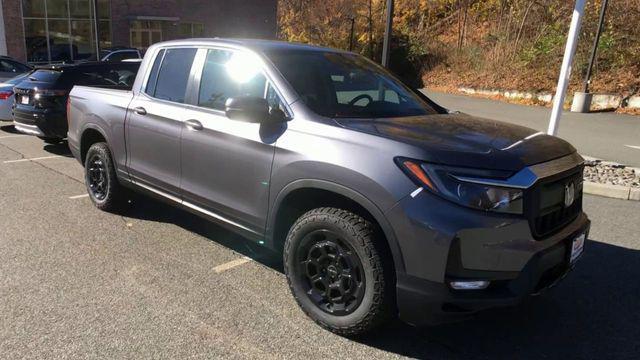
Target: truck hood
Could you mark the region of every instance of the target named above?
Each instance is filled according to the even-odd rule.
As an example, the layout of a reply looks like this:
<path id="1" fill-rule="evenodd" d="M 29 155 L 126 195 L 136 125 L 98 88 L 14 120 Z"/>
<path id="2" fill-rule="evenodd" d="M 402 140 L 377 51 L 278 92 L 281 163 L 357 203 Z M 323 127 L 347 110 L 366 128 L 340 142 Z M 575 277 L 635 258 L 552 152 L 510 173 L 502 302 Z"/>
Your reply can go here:
<path id="1" fill-rule="evenodd" d="M 442 114 L 397 118 L 371 119 L 336 119 L 341 126 L 354 130 L 379 136 L 419 147 L 425 151 L 426 156 L 423 160 L 453 166 L 509 171 L 516 172 L 527 166 L 548 161 L 574 153 L 576 149 L 564 140 L 538 132 L 529 128 L 497 121 L 479 118 L 459 113 L 454 114 Z"/>

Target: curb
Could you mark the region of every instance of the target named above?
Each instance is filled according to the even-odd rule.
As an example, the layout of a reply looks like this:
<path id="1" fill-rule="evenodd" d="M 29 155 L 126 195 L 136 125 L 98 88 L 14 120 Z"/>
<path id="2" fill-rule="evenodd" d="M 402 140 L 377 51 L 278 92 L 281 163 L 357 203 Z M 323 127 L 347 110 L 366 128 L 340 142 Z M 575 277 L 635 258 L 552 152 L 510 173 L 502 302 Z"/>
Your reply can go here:
<path id="1" fill-rule="evenodd" d="M 625 200 L 640 201 L 640 188 L 634 188 L 630 186 L 615 185 L 589 182 L 585 181 L 583 187 L 583 193 L 593 195 Z M 580 154 L 587 161 L 598 161 L 604 164 L 611 165 L 621 165 L 616 162 L 605 161 L 588 155 Z M 636 173 L 640 173 L 640 168 L 631 167 L 627 166 L 627 168 L 633 169 Z"/>
<path id="2" fill-rule="evenodd" d="M 457 87 L 457 92 L 463 94 L 469 95 L 494 96 L 499 96 L 507 99 L 524 100 L 535 100 L 548 105 L 553 102 L 554 94 L 545 92 L 532 92 L 515 90 L 495 89 L 474 88 L 466 87 Z M 601 110 L 616 109 L 640 109 L 640 96 L 636 95 L 626 99 L 621 95 L 615 94 L 595 93 L 591 93 L 592 99 L 589 113 L 590 112 Z M 575 94 L 567 94 L 566 104 L 571 104 Z"/>
<path id="3" fill-rule="evenodd" d="M 640 189 L 634 188 L 627 186 L 604 184 L 589 182 L 584 182 L 583 188 L 583 192 L 586 194 L 594 195 L 612 198 L 625 200 L 640 201 Z"/>

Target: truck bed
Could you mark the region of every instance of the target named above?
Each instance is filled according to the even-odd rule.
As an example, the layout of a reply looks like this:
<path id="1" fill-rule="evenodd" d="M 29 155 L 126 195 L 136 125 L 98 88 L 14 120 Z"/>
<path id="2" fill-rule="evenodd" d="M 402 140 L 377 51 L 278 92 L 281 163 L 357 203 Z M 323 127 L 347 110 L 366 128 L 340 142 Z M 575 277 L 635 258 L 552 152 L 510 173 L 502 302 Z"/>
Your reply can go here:
<path id="1" fill-rule="evenodd" d="M 128 107 L 134 95 L 133 91 L 100 87 L 84 86 L 75 86 L 69 95 L 68 116 L 69 129 L 68 134 L 68 144 L 73 154 L 79 161 L 83 161 L 83 151 L 80 147 L 80 137 L 89 127 L 112 144 L 113 157 L 117 166 L 125 163 L 126 157 L 124 142 L 124 130 Z"/>

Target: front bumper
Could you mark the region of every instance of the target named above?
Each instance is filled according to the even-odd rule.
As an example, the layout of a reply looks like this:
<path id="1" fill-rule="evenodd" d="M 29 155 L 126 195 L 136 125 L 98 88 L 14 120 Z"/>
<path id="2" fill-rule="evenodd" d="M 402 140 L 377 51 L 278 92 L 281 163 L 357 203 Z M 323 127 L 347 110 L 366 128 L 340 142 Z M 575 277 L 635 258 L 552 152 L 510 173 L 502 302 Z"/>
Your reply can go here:
<path id="1" fill-rule="evenodd" d="M 463 208 L 424 191 L 417 196 L 404 199 L 387 213 L 398 239 L 404 262 L 404 272 L 397 273 L 397 301 L 400 318 L 406 322 L 416 325 L 435 324 L 463 319 L 481 310 L 498 307 L 515 305 L 526 297 L 537 294 L 554 285 L 568 273 L 572 267 L 569 262 L 570 244 L 575 237 L 583 233 L 588 234 L 591 224 L 584 212 L 557 233 L 544 239 L 534 239 L 528 220 L 512 216 L 487 213 Z M 485 290 L 454 290 L 448 285 L 451 280 L 488 280 L 492 282 Z"/>

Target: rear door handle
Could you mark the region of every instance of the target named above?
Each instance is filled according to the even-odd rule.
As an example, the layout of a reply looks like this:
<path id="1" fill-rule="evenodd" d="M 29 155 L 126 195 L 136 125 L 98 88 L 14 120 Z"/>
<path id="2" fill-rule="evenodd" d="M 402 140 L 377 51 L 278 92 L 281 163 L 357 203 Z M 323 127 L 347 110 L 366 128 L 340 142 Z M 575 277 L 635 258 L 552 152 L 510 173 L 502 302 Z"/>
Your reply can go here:
<path id="1" fill-rule="evenodd" d="M 133 109 L 134 112 L 139 115 L 146 115 L 147 113 L 146 109 L 142 107 L 137 107 Z"/>
<path id="2" fill-rule="evenodd" d="M 199 131 L 203 129 L 203 127 L 202 123 L 197 120 L 187 120 L 186 122 L 185 120 L 185 125 L 190 129 L 195 131 Z"/>

